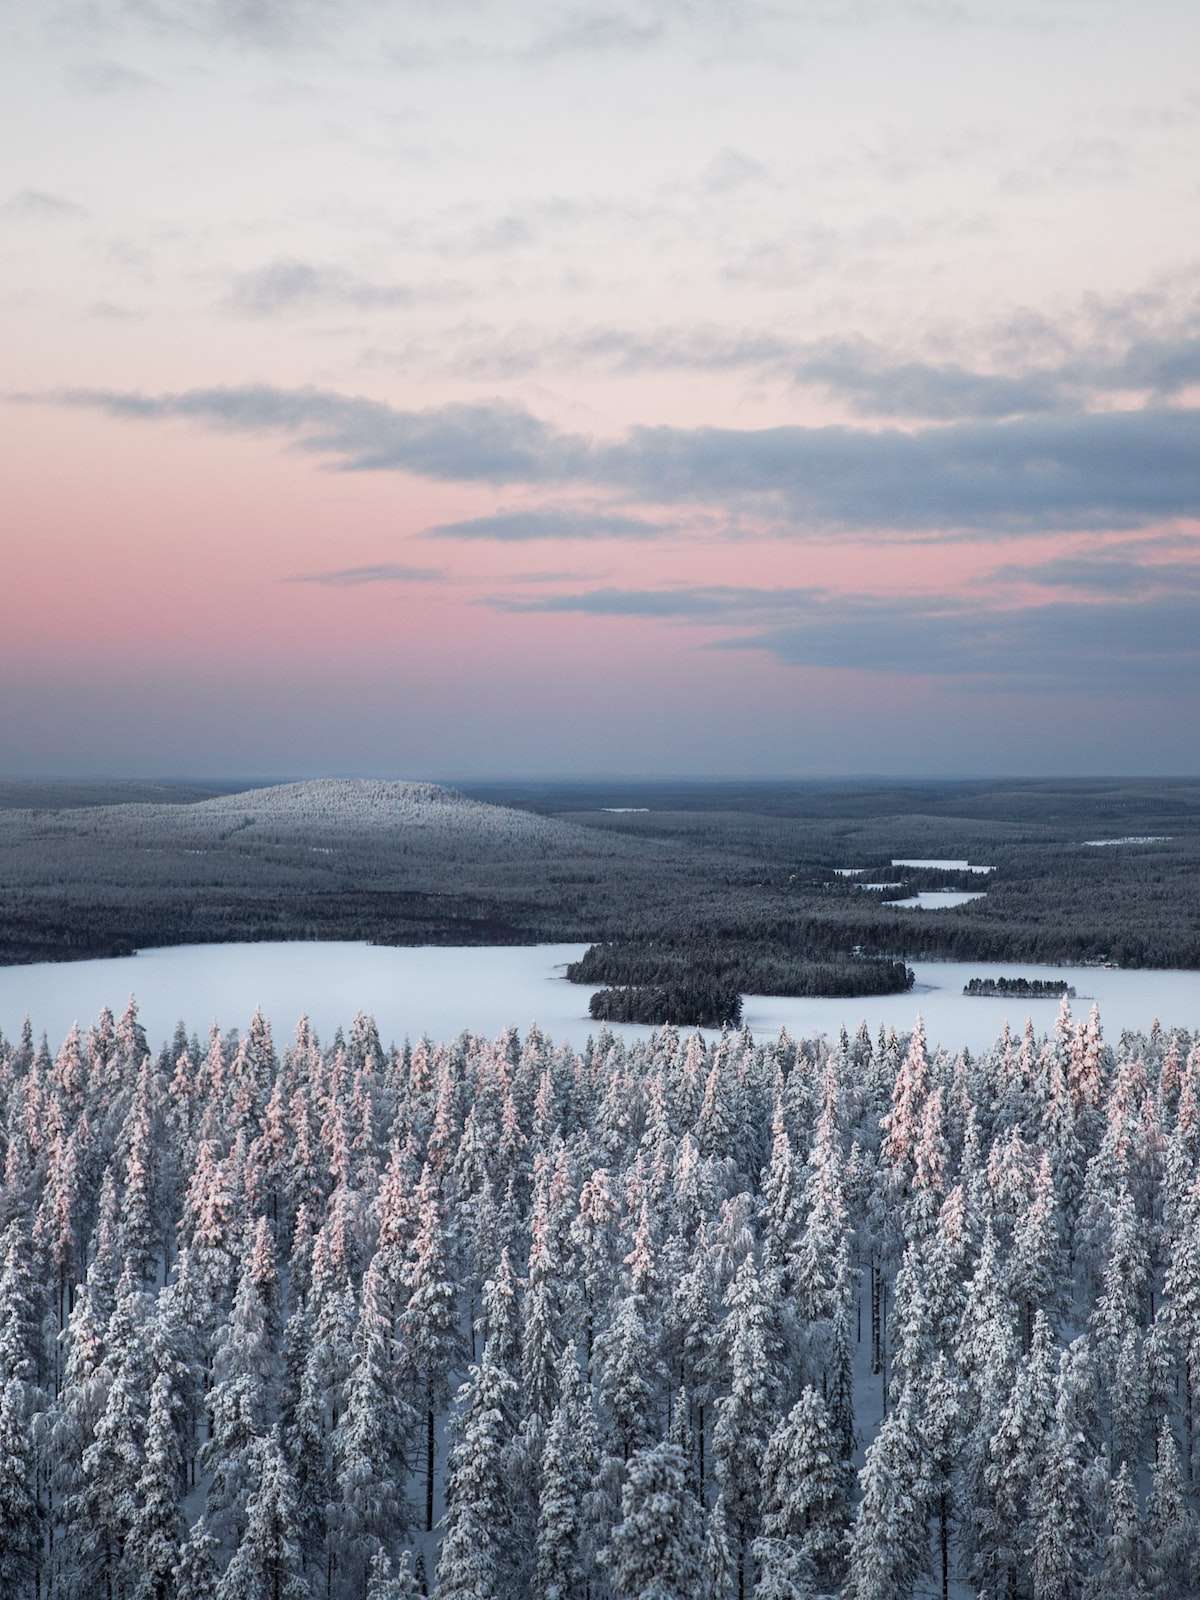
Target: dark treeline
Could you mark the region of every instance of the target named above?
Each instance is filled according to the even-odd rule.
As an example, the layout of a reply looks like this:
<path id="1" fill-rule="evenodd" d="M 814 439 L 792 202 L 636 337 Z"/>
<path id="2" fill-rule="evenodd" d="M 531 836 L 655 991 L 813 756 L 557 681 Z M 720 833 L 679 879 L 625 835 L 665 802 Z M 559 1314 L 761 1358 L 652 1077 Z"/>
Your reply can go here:
<path id="1" fill-rule="evenodd" d="M 1200 1324 L 1200 1038 L 1159 1028 L 1107 1042 L 1096 1014 L 1009 1036 L 981 1055 L 930 1049 L 923 1033 L 758 1042 L 744 1029 L 690 1038 L 669 1027 L 630 1045 L 601 1029 L 581 1052 L 531 1032 L 386 1048 L 368 1017 L 323 1044 L 304 1020 L 281 1052 L 261 1015 L 242 1033 L 177 1036 L 152 1052 L 132 1006 L 49 1049 L 30 1030 L 0 1047 L 0 1576 L 10 1600 L 412 1600 L 427 1588 L 436 1600 L 903 1600 L 955 1592 L 995 1600 L 1193 1600 L 1200 1577 L 1197 1509 Z"/>
<path id="2" fill-rule="evenodd" d="M 724 985 L 714 976 L 701 973 L 673 979 L 666 983 L 634 984 L 600 989 L 589 998 L 589 1014 L 595 1020 L 655 1025 L 672 1024 L 714 1028 L 741 1024 L 742 1002 L 739 990 Z"/>
<path id="3" fill-rule="evenodd" d="M 853 956 L 838 950 L 797 951 L 744 937 L 715 943 L 709 934 L 689 937 L 676 932 L 668 939 L 597 944 L 590 947 L 579 961 L 569 964 L 565 973 L 570 982 L 590 984 L 679 987 L 685 983 L 733 992 L 783 996 L 846 997 L 905 992 L 913 986 L 913 972 L 902 962 Z M 643 1020 L 699 1021 L 688 1016 Z"/>
<path id="4" fill-rule="evenodd" d="M 992 996 L 1026 998 L 1075 998 L 1076 990 L 1062 980 L 1029 979 L 1024 977 L 1008 978 L 1002 976 L 998 978 L 972 978 L 964 988 L 964 994 L 975 996 Z"/>

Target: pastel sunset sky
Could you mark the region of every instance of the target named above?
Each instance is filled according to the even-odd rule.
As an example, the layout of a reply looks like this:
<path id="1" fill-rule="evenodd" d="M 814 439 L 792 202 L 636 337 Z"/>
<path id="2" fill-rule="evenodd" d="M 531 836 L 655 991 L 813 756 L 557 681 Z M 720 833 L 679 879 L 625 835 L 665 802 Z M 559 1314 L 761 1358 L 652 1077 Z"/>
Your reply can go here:
<path id="1" fill-rule="evenodd" d="M 411 0 L 0 0 L 0 772 L 296 775 L 1200 772 L 1200 12 L 1194 0 Z"/>

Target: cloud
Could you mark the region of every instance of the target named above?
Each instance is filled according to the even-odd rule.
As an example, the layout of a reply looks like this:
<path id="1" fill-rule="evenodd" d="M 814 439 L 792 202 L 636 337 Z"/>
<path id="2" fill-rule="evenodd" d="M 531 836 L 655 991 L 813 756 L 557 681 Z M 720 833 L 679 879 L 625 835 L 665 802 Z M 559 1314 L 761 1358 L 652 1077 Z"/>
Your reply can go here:
<path id="1" fill-rule="evenodd" d="M 642 51 L 658 43 L 663 37 L 663 23 L 653 16 L 639 17 L 609 9 L 577 10 L 557 20 L 540 35 L 528 49 L 528 58 L 534 62 L 549 62 L 572 56 L 592 57 Z"/>
<path id="2" fill-rule="evenodd" d="M 654 539 L 670 531 L 662 525 L 633 517 L 569 507 L 539 507 L 526 510 L 503 511 L 481 517 L 436 525 L 428 530 L 424 537 L 440 539 L 491 540 L 503 542 L 521 542 L 545 540 Z"/>
<path id="3" fill-rule="evenodd" d="M 87 310 L 87 316 L 96 320 L 114 322 L 132 322 L 141 320 L 142 313 L 135 309 L 117 302 L 106 300 L 92 301 Z"/>
<path id="4" fill-rule="evenodd" d="M 510 378 L 537 370 L 575 371 L 579 366 L 625 375 L 652 372 L 745 373 L 820 391 L 860 417 L 920 421 L 994 420 L 1059 411 L 1068 413 L 1117 394 L 1140 393 L 1162 402 L 1200 383 L 1200 335 L 1182 318 L 1173 330 L 1129 339 L 1124 348 L 1099 356 L 1083 340 L 1078 351 L 1063 339 L 1055 361 L 1034 363 L 1002 358 L 990 366 L 958 360 L 898 357 L 873 342 L 855 336 L 817 341 L 796 340 L 772 330 L 726 328 L 711 324 L 661 326 L 648 330 L 601 324 L 548 335 L 536 325 L 524 324 L 505 330 L 471 321 L 441 333 L 436 343 L 413 344 L 388 360 L 371 351 L 364 358 L 369 365 L 394 365 L 408 371 L 416 361 L 475 378 Z M 1051 330 L 1041 329 L 1041 345 L 1055 340 Z"/>
<path id="5" fill-rule="evenodd" d="M 896 361 L 864 341 L 845 341 L 797 352 L 790 371 L 796 383 L 818 385 L 831 395 L 844 401 L 859 415 L 938 420 L 1011 417 L 1063 408 L 1067 398 L 1062 380 L 1055 372 L 1035 371 L 1015 376 L 972 370 L 956 363 Z"/>
<path id="6" fill-rule="evenodd" d="M 727 195 L 746 187 L 770 182 L 770 172 L 761 162 L 742 151 L 731 147 L 725 147 L 714 156 L 701 174 L 700 185 L 702 192 L 710 196 Z"/>
<path id="7" fill-rule="evenodd" d="M 447 576 L 442 569 L 393 563 L 383 563 L 294 575 L 286 581 L 335 587 L 350 587 L 379 583 L 422 583 L 440 581 Z"/>
<path id="8" fill-rule="evenodd" d="M 825 592 L 817 588 L 761 589 L 733 586 L 693 586 L 662 589 L 599 588 L 573 593 L 533 597 L 490 596 L 484 602 L 494 609 L 514 613 L 552 614 L 573 613 L 607 617 L 666 618 L 699 621 L 714 621 L 727 625 L 744 624 L 767 616 L 792 613 L 797 606 L 815 602 Z"/>
<path id="9" fill-rule="evenodd" d="M 764 651 L 791 665 L 884 674 L 1002 682 L 1014 688 L 1117 692 L 1144 683 L 1172 683 L 1178 688 L 1200 689 L 1200 636 L 1195 628 L 1195 600 L 1168 595 L 1143 603 L 1118 598 L 1103 602 L 1068 601 L 1034 606 L 981 606 L 975 597 L 845 595 L 818 588 L 759 589 L 730 586 L 700 586 L 659 590 L 603 588 L 539 597 L 492 596 L 484 603 L 505 612 L 655 619 L 736 630 L 706 648 Z"/>
<path id="10" fill-rule="evenodd" d="M 501 403 L 451 404 L 422 411 L 402 411 L 381 402 L 314 388 L 282 389 L 264 385 L 193 390 L 157 395 L 105 390 L 64 390 L 55 397 L 59 404 L 99 411 L 120 420 L 186 421 L 237 434 L 290 436 L 296 450 L 321 457 L 345 471 L 401 471 L 441 481 L 511 483 L 567 480 L 583 471 L 586 443 L 558 431 L 518 407 Z"/>
<path id="11" fill-rule="evenodd" d="M 1200 561 L 1144 561 L 1119 552 L 1086 551 L 1075 555 L 1058 557 L 1034 564 L 1008 564 L 997 569 L 989 575 L 992 581 L 1023 584 L 1055 590 L 1066 589 L 1099 595 L 1129 596 L 1154 593 L 1200 591 Z"/>
<path id="12" fill-rule="evenodd" d="M 462 291 L 452 284 L 418 286 L 373 282 L 343 268 L 291 258 L 281 258 L 235 276 L 226 302 L 237 314 L 265 318 L 287 312 L 340 307 L 371 311 L 408 307 L 418 303 L 453 299 Z"/>
<path id="13" fill-rule="evenodd" d="M 103 97 L 142 94 L 161 87 L 159 81 L 150 75 L 110 59 L 100 58 L 80 65 L 69 71 L 68 81 L 71 86 L 88 96 Z"/>
<path id="14" fill-rule="evenodd" d="M 962 536 L 1055 529 L 1121 529 L 1200 514 L 1200 410 L 1152 410 L 969 422 L 920 430 L 780 427 L 757 430 L 643 427 L 598 452 L 597 475 L 653 501 L 735 501 L 742 497 L 768 497 L 800 529 L 954 533 Z"/>
<path id="15" fill-rule="evenodd" d="M 837 531 L 895 535 L 969 537 L 1051 530 L 1117 531 L 1200 514 L 1200 410 L 1180 407 L 973 421 L 921 429 L 781 426 L 761 429 L 639 426 L 615 441 L 598 442 L 556 428 L 514 405 L 493 401 L 406 411 L 381 402 L 325 390 L 248 386 L 156 395 L 110 390 L 76 390 L 38 397 L 131 420 L 185 420 L 231 432 L 289 436 L 295 448 L 347 471 L 399 471 L 439 480 L 519 485 L 571 483 L 632 495 L 647 504 L 684 504 L 751 511 L 772 518 L 794 536 Z"/>
<path id="16" fill-rule="evenodd" d="M 853 599 L 822 605 L 796 623 L 725 641 L 718 647 L 765 650 L 792 665 L 841 668 L 890 674 L 990 680 L 1011 688 L 1114 693 L 1151 684 L 1178 692 L 1200 690 L 1200 639 L 1195 628 L 1195 600 L 1166 597 L 1155 601 L 1063 602 L 1019 608 L 948 610 L 940 601 L 900 600 L 883 605 Z"/>
<path id="17" fill-rule="evenodd" d="M 0 207 L 0 212 L 11 217 L 35 221 L 42 220 L 50 221 L 87 218 L 88 212 L 83 206 L 57 195 L 42 190 L 24 189 L 13 196 Z"/>

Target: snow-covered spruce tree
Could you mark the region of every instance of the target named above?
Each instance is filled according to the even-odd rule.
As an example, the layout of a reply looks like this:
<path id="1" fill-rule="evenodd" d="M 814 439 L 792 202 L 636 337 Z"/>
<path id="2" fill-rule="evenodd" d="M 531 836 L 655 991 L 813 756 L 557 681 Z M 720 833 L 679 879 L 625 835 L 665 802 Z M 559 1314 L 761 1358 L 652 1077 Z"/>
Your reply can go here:
<path id="1" fill-rule="evenodd" d="M 1033 1497 L 1036 1522 L 1033 1546 L 1033 1591 L 1035 1600 L 1082 1600 L 1095 1555 L 1097 1532 L 1095 1510 L 1089 1496 L 1088 1470 L 1090 1463 L 1089 1441 L 1081 1423 L 1090 1405 L 1082 1387 L 1091 1380 L 1085 1341 L 1080 1340 L 1063 1352 L 1059 1361 L 1054 1424 L 1042 1462 Z"/>
<path id="2" fill-rule="evenodd" d="M 118 1286 L 116 1305 L 105 1336 L 106 1353 L 99 1378 L 105 1397 L 90 1444 L 83 1451 L 77 1489 L 71 1509 L 73 1571 L 80 1595 L 117 1585 L 122 1570 L 123 1554 L 137 1503 L 137 1485 L 144 1459 L 150 1365 L 145 1302 L 132 1270 L 126 1269 Z"/>
<path id="3" fill-rule="evenodd" d="M 219 1537 L 240 1538 L 243 1526 L 243 1511 L 251 1482 L 261 1471 L 261 1441 L 270 1427 L 275 1405 L 274 1386 L 278 1376 L 278 1352 L 274 1345 L 272 1310 L 277 1294 L 273 1257 L 264 1262 L 256 1249 L 245 1262 L 231 1314 L 218 1333 L 208 1396 L 209 1435 L 200 1452 L 201 1464 L 208 1475 L 207 1514 L 210 1526 Z"/>
<path id="4" fill-rule="evenodd" d="M 868 1449 L 860 1476 L 861 1496 L 850 1539 L 847 1575 L 843 1590 L 844 1600 L 909 1600 L 915 1582 L 928 1565 L 928 1519 L 921 1446 L 911 1402 L 900 1403 L 883 1420 L 877 1436 Z"/>
<path id="5" fill-rule="evenodd" d="M 1148 1592 L 1157 1600 L 1190 1593 L 1200 1579 L 1200 1530 L 1195 1512 L 1190 1505 L 1181 1469 L 1176 1441 L 1168 1422 L 1164 1420 L 1157 1440 L 1157 1459 L 1146 1509 L 1146 1531 L 1149 1549 L 1146 1579 Z"/>
<path id="6" fill-rule="evenodd" d="M 588 1588 L 588 1563 L 586 1508 L 589 1472 L 594 1467 L 586 1458 L 587 1437 L 581 1412 L 583 1400 L 575 1351 L 567 1348 L 560 1357 L 558 1386 L 559 1398 L 547 1428 L 542 1449 L 534 1591 L 537 1600 L 583 1600 Z"/>
<path id="7" fill-rule="evenodd" d="M 657 1357 L 655 1337 L 648 1325 L 642 1297 L 631 1292 L 619 1301 L 611 1323 L 596 1342 L 595 1355 L 599 1368 L 599 1387 L 612 1421 L 613 1440 L 617 1454 L 627 1462 L 634 1452 L 648 1443 L 656 1429 L 655 1412 L 664 1375 Z"/>
<path id="8" fill-rule="evenodd" d="M 523 1592 L 523 1565 L 528 1552 L 527 1531 L 515 1526 L 511 1489 L 517 1428 L 516 1405 L 517 1381 L 500 1363 L 490 1338 L 483 1350 L 481 1361 L 460 1391 L 446 1478 L 446 1508 L 434 1590 L 436 1600 L 517 1600 Z"/>
<path id="9" fill-rule="evenodd" d="M 771 1273 L 760 1279 L 752 1254 L 747 1255 L 728 1291 L 725 1329 L 730 1377 L 729 1393 L 720 1399 L 713 1443 L 717 1474 L 734 1538 L 738 1573 L 738 1598 L 742 1600 L 748 1586 L 748 1548 L 758 1529 L 761 1501 L 761 1471 L 779 1390 L 776 1280 Z"/>
<path id="10" fill-rule="evenodd" d="M 813 1574 L 824 1588 L 833 1588 L 841 1577 L 849 1518 L 849 1485 L 847 1469 L 829 1412 L 819 1393 L 812 1386 L 804 1388 L 795 1406 L 770 1436 L 762 1463 L 761 1522 L 763 1538 L 779 1542 L 790 1541 L 807 1556 Z"/>
<path id="11" fill-rule="evenodd" d="M 331 1510 L 338 1569 L 354 1594 L 365 1588 L 365 1575 L 376 1554 L 393 1555 L 409 1524 L 409 1511 L 402 1489 L 408 1475 L 407 1444 L 414 1430 L 414 1417 L 402 1398 L 394 1355 L 394 1312 L 387 1299 L 383 1264 L 377 1254 L 364 1277 L 353 1365 L 343 1412 L 333 1438 L 335 1500 Z"/>
<path id="12" fill-rule="evenodd" d="M 218 1579 L 217 1542 L 208 1530 L 203 1516 L 194 1525 L 182 1547 L 178 1561 L 173 1571 L 173 1600 L 216 1600 Z"/>
<path id="13" fill-rule="evenodd" d="M 924 1454 L 924 1470 L 930 1511 L 936 1519 L 937 1561 L 941 1600 L 949 1600 L 951 1572 L 951 1531 L 963 1499 L 959 1445 L 963 1407 L 963 1386 L 951 1358 L 939 1348 L 925 1382 L 918 1423 Z"/>
<path id="14" fill-rule="evenodd" d="M 1033 1508 L 1034 1491 L 1042 1471 L 1053 1427 L 1056 1389 L 1052 1334 L 1048 1318 L 1040 1311 L 1036 1314 L 1030 1351 L 1018 1369 L 1013 1386 L 1002 1405 L 989 1438 L 981 1482 L 976 1480 L 973 1510 L 976 1531 L 972 1567 L 974 1577 L 988 1592 L 1011 1593 L 1028 1586 L 1029 1559 L 1036 1533 Z"/>
<path id="15" fill-rule="evenodd" d="M 565 1342 L 562 1300 L 563 1267 L 558 1257 L 556 1233 L 549 1219 L 547 1185 L 541 1182 L 535 1189 L 531 1226 L 528 1278 L 524 1304 L 524 1324 L 522 1332 L 522 1389 L 529 1433 L 537 1436 L 548 1421 L 557 1399 L 557 1364 Z"/>
<path id="16" fill-rule="evenodd" d="M 27 1386 L 18 1376 L 9 1376 L 0 1395 L 0 1587 L 15 1600 L 22 1600 L 33 1593 L 39 1566 L 40 1536 Z"/>
<path id="17" fill-rule="evenodd" d="M 704 1545 L 701 1574 L 703 1600 L 730 1600 L 736 1589 L 738 1570 L 723 1493 L 719 1490 L 706 1516 Z"/>
<path id="18" fill-rule="evenodd" d="M 410 1402 L 425 1417 L 425 1527 L 427 1532 L 433 1529 L 436 1420 L 448 1397 L 450 1375 L 459 1354 L 460 1340 L 457 1324 L 456 1293 L 447 1257 L 442 1211 L 432 1170 L 427 1166 L 422 1174 L 419 1191 L 419 1222 L 405 1274 L 408 1302 L 400 1322 Z"/>
<path id="19" fill-rule="evenodd" d="M 1149 1569 L 1149 1554 L 1136 1494 L 1129 1467 L 1124 1464 L 1109 1485 L 1108 1506 L 1108 1523 L 1101 1569 L 1090 1590 L 1097 1600 L 1140 1600 L 1146 1593 L 1146 1580 Z"/>
<path id="20" fill-rule="evenodd" d="M 158 1374 L 151 1388 L 144 1460 L 136 1489 L 136 1504 L 124 1551 L 127 1590 L 135 1600 L 168 1600 L 174 1592 L 173 1572 L 179 1562 L 184 1526 L 178 1502 L 179 1488 L 182 1478 L 182 1459 L 175 1417 L 176 1405 L 171 1376 L 165 1371 Z"/>
<path id="21" fill-rule="evenodd" d="M 636 1451 L 629 1460 L 621 1502 L 621 1520 L 614 1528 L 604 1558 L 615 1600 L 692 1600 L 699 1593 L 704 1542 L 700 1509 L 686 1483 L 686 1465 L 678 1447 L 666 1441 Z"/>
<path id="22" fill-rule="evenodd" d="M 790 1539 L 780 1540 L 761 1535 L 753 1544 L 756 1575 L 754 1592 L 755 1600 L 815 1600 L 816 1591 L 811 1560 L 800 1544 Z"/>
<path id="23" fill-rule="evenodd" d="M 19 1217 L 10 1222 L 0 1241 L 0 1384 L 5 1384 L 13 1377 L 28 1383 L 40 1383 L 42 1375 L 40 1324 L 42 1312 L 41 1297 L 33 1269 L 28 1224 Z"/>
<path id="24" fill-rule="evenodd" d="M 369 1571 L 365 1600 L 420 1600 L 423 1591 L 414 1568 L 411 1552 L 406 1550 L 402 1552 L 395 1567 L 388 1555 L 381 1550 L 372 1559 Z"/>
<path id="25" fill-rule="evenodd" d="M 246 1506 L 245 1527 L 236 1550 L 217 1586 L 216 1600 L 312 1600 L 313 1591 L 303 1575 L 300 1557 L 300 1541 L 294 1483 L 281 1447 L 276 1429 L 256 1443 L 255 1454 L 256 1481 Z"/>

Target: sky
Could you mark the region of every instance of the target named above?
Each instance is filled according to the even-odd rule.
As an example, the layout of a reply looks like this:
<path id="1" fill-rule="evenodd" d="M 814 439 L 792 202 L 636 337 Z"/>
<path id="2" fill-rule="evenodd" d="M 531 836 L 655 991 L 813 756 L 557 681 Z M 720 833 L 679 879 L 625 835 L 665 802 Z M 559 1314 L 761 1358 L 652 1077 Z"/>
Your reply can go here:
<path id="1" fill-rule="evenodd" d="M 1200 11 L 1192 0 L 582 0 L 0 0 L 0 773 L 444 776 L 1197 773 L 1200 765 Z"/>

